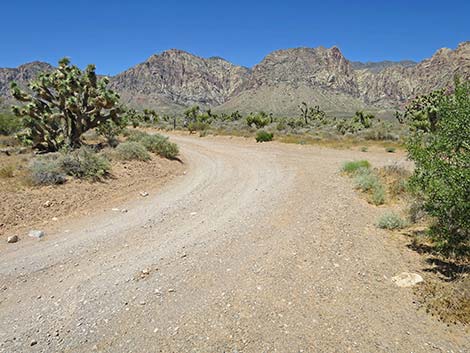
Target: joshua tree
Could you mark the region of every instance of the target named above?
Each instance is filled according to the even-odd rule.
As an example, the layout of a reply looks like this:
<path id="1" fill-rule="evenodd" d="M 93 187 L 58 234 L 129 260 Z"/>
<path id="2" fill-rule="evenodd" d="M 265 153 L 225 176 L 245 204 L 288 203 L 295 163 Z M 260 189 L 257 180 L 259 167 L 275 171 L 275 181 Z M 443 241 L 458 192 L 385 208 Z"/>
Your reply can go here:
<path id="1" fill-rule="evenodd" d="M 71 65 L 69 59 L 64 58 L 59 61 L 59 67 L 52 72 L 40 74 L 37 79 L 29 83 L 30 93 L 23 90 L 13 81 L 11 85 L 12 96 L 26 105 L 11 107 L 16 116 L 23 117 L 25 129 L 22 135 L 23 139 L 29 142 L 35 148 L 46 151 L 56 151 L 64 146 L 76 148 L 82 144 L 81 136 L 87 131 L 109 122 L 120 123 L 122 109 L 118 106 L 119 96 L 113 91 L 107 88 L 108 78 L 97 79 L 94 65 L 89 65 L 83 73 L 78 67 Z"/>

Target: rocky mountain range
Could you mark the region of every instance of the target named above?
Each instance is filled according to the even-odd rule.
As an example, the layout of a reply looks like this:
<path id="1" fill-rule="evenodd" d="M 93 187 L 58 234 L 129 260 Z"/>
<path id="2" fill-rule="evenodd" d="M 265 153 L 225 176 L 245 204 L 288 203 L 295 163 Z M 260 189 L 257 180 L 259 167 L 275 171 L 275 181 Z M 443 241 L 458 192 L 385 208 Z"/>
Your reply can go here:
<path id="1" fill-rule="evenodd" d="M 430 58 L 417 63 L 411 61 L 366 63 L 348 61 L 337 47 L 298 48 L 274 51 L 252 68 L 238 66 L 218 57 L 202 58 L 180 50 L 172 49 L 150 57 L 145 61 L 111 78 L 111 86 L 120 93 L 123 103 L 140 108 L 152 108 L 165 113 L 177 113 L 192 105 L 198 105 L 202 108 L 211 108 L 217 111 L 238 111 L 245 112 L 265 110 L 280 115 L 291 115 L 297 113 L 299 104 L 304 101 L 311 105 L 319 105 L 323 109 L 337 115 L 348 114 L 358 109 L 365 109 L 377 111 L 392 111 L 401 107 L 412 97 L 448 85 L 456 75 L 470 80 L 470 42 L 463 42 L 454 50 L 444 48 L 439 50 Z M 47 63 L 35 62 L 12 69 L 0 69 L 0 95 L 6 102 L 10 102 L 9 82 L 14 80 L 23 85 L 40 71 L 49 70 L 53 67 Z"/>

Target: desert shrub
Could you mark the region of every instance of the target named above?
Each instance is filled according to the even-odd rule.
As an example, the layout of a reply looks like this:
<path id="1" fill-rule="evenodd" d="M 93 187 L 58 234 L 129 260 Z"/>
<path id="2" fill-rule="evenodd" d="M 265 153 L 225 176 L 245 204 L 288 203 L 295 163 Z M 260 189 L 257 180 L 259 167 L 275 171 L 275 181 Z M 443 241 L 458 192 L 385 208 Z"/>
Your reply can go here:
<path id="1" fill-rule="evenodd" d="M 342 171 L 348 174 L 352 174 L 356 172 L 358 170 L 362 168 L 366 168 L 366 169 L 370 168 L 370 163 L 366 160 L 358 160 L 360 161 L 355 161 L 345 162 L 342 167 Z"/>
<path id="2" fill-rule="evenodd" d="M 119 143 L 118 139 L 118 135 L 122 133 L 125 128 L 127 124 L 127 120 L 123 118 L 119 120 L 114 121 L 112 120 L 108 120 L 98 126 L 97 133 L 103 136 L 111 147 L 116 147 Z"/>
<path id="3" fill-rule="evenodd" d="M 255 138 L 256 138 L 256 142 L 267 142 L 272 141 L 274 136 L 273 133 L 269 133 L 263 130 L 259 130 L 261 131 L 258 131 Z"/>
<path id="4" fill-rule="evenodd" d="M 155 134 L 151 135 L 147 134 L 141 138 L 140 143 L 149 151 L 157 154 L 165 158 L 171 159 L 176 158 L 179 152 L 178 146 L 174 143 L 170 142 L 168 138 L 159 134 Z"/>
<path id="5" fill-rule="evenodd" d="M 386 152 L 390 153 L 394 153 L 396 152 L 396 148 L 394 147 L 387 147 L 385 148 Z"/>
<path id="6" fill-rule="evenodd" d="M 5 165 L 0 167 L 0 178 L 10 178 L 14 176 L 14 166 L 12 165 Z"/>
<path id="7" fill-rule="evenodd" d="M 0 113 L 0 135 L 9 135 L 13 134 L 17 132 L 21 129 L 22 126 L 21 119 L 13 115 L 5 113 Z"/>
<path id="8" fill-rule="evenodd" d="M 385 203 L 386 199 L 386 192 L 384 187 L 382 183 L 377 183 L 379 184 L 374 185 L 370 199 L 373 204 L 376 205 L 381 205 Z"/>
<path id="9" fill-rule="evenodd" d="M 369 201 L 375 205 L 381 205 L 385 203 L 386 197 L 386 192 L 385 187 L 382 182 L 379 176 L 375 172 L 368 168 L 363 167 L 356 170 L 354 179 L 355 187 L 363 192 L 369 193 Z"/>
<path id="10" fill-rule="evenodd" d="M 377 175 L 367 168 L 361 168 L 357 170 L 356 171 L 354 180 L 355 186 L 356 188 L 362 190 L 360 191 L 367 192 L 373 190 L 377 185 L 381 183 L 380 180 Z"/>
<path id="11" fill-rule="evenodd" d="M 132 133 L 128 135 L 128 141 L 137 142 L 144 146 L 149 152 L 155 153 L 165 158 L 172 159 L 176 158 L 179 153 L 179 149 L 177 145 L 169 141 L 168 137 L 158 134 L 152 134 L 152 135 L 142 132 L 137 131 Z"/>
<path id="12" fill-rule="evenodd" d="M 408 182 L 411 172 L 407 169 L 395 163 L 395 164 L 385 166 L 380 168 L 379 172 L 381 176 L 385 179 L 388 184 L 389 194 L 394 197 L 401 195 L 408 191 Z"/>
<path id="13" fill-rule="evenodd" d="M 437 317 L 441 320 L 448 323 L 459 323 L 466 325 L 470 325 L 470 276 L 466 276 L 452 281 L 427 281 L 419 289 L 418 294 L 420 298 L 421 305 L 425 307 L 426 311 Z"/>
<path id="14" fill-rule="evenodd" d="M 384 229 L 388 229 L 391 230 L 404 228 L 406 226 L 406 222 L 397 213 L 393 212 L 387 212 L 379 218 L 376 225 L 380 228 Z"/>
<path id="15" fill-rule="evenodd" d="M 246 122 L 249 127 L 254 126 L 258 129 L 262 128 L 269 124 L 270 122 L 270 118 L 266 113 L 262 112 L 255 114 L 251 114 L 246 117 Z"/>
<path id="16" fill-rule="evenodd" d="M 139 130 L 129 129 L 124 129 L 123 133 L 122 133 L 127 139 L 127 141 L 136 142 L 140 141 L 143 137 L 148 135 L 147 133 Z"/>
<path id="17" fill-rule="evenodd" d="M 279 122 L 278 122 L 276 126 L 276 128 L 279 132 L 280 131 L 286 130 L 287 126 L 285 122 L 283 120 Z"/>
<path id="18" fill-rule="evenodd" d="M 134 160 L 147 161 L 151 159 L 150 155 L 144 145 L 138 142 L 127 141 L 120 144 L 116 147 L 116 153 L 118 158 L 125 161 Z"/>
<path id="19" fill-rule="evenodd" d="M 411 185 L 423 198 L 425 210 L 437 220 L 431 230 L 438 246 L 445 253 L 459 256 L 470 252 L 470 146 L 469 142 L 470 130 L 470 82 L 462 83 L 456 81 L 453 91 L 437 91 L 425 96 L 418 97 L 408 105 L 405 115 L 405 119 L 410 129 L 410 135 L 407 141 L 408 156 L 415 162 L 415 171 L 411 179 Z"/>
<path id="20" fill-rule="evenodd" d="M 209 124 L 206 122 L 199 121 L 196 121 L 188 123 L 188 130 L 192 133 L 196 131 L 205 131 L 210 128 L 210 124 Z"/>
<path id="21" fill-rule="evenodd" d="M 66 179 L 66 175 L 61 168 L 59 159 L 55 156 L 43 156 L 43 157 L 34 159 L 29 166 L 30 176 L 32 183 L 36 185 L 48 185 L 61 184 L 65 183 Z"/>
<path id="22" fill-rule="evenodd" d="M 110 167 L 109 161 L 104 157 L 98 154 L 88 147 L 83 146 L 79 149 L 74 151 L 64 153 L 59 160 L 61 170 L 66 174 L 78 178 L 97 180 L 109 173 Z"/>
<path id="23" fill-rule="evenodd" d="M 364 146 L 362 147 L 361 148 L 361 152 L 367 152 L 368 151 L 368 147 Z"/>

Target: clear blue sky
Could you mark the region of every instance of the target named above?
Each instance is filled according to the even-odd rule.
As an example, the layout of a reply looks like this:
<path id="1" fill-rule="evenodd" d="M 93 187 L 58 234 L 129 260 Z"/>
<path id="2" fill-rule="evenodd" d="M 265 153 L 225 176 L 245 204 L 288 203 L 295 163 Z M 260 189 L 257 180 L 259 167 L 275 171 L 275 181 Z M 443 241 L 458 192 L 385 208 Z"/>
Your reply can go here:
<path id="1" fill-rule="evenodd" d="M 458 43 L 470 39 L 470 1 L 401 0 L 349 1 L 344 0 L 302 1 L 298 0 L 280 1 L 233 0 L 229 1 L 107 0 L 84 0 L 2 1 L 2 37 L 0 41 L 0 67 L 15 67 L 23 63 L 36 60 L 46 61 L 55 64 L 60 57 L 67 56 L 75 63 L 82 67 L 89 63 L 96 63 L 98 72 L 105 74 L 114 74 L 143 61 L 152 54 L 171 48 L 179 48 L 204 57 L 219 56 L 238 64 L 250 67 L 259 62 L 269 52 L 277 49 L 304 46 L 338 46 L 349 60 L 370 61 L 410 59 L 419 60 L 430 56 L 440 47 L 455 48 Z"/>

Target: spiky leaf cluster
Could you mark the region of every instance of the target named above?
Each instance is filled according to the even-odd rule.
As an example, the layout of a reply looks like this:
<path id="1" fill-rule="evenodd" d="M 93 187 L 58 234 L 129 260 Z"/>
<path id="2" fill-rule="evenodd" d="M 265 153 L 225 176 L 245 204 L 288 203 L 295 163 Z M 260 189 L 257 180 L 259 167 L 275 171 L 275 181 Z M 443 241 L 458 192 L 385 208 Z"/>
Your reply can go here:
<path id="1" fill-rule="evenodd" d="M 14 114 L 24 119 L 25 130 L 22 135 L 24 140 L 28 141 L 34 148 L 49 151 L 56 151 L 64 146 L 75 148 L 81 145 L 81 137 L 85 132 L 109 121 L 120 123 L 122 108 L 118 106 L 119 98 L 118 94 L 107 88 L 108 78 L 97 78 L 94 65 L 89 65 L 83 72 L 76 65 L 71 65 L 69 59 L 65 58 L 59 61 L 58 68 L 48 73 L 41 73 L 38 78 L 30 82 L 29 87 L 30 92 L 21 89 L 14 81 L 11 85 L 12 96 L 19 101 L 26 104 L 12 107 Z"/>

